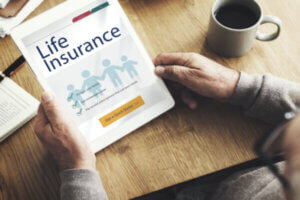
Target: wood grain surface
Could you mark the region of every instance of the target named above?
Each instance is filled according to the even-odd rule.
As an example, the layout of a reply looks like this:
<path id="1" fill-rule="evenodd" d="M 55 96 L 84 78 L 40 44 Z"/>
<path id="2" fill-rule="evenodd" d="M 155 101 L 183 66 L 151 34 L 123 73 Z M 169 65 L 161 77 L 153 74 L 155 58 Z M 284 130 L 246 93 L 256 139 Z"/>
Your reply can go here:
<path id="1" fill-rule="evenodd" d="M 179 101 L 174 109 L 151 122 L 97 154 L 97 167 L 105 188 L 110 199 L 129 199 L 213 172 L 255 158 L 252 147 L 256 139 L 264 132 L 266 125 L 254 120 L 245 118 L 238 108 L 206 99 L 202 99 L 198 110 L 191 111 Z M 252 50 L 246 55 L 240 58 L 228 59 L 217 56 L 206 47 L 205 40 L 210 12 L 213 0 L 121 0 L 121 4 L 152 58 L 162 52 L 184 51 L 201 53 L 231 68 L 251 73 L 270 73 L 294 81 L 300 81 L 299 57 L 300 53 L 300 22 L 299 17 L 300 1 L 290 0 L 258 0 L 265 14 L 272 14 L 282 19 L 283 29 L 279 38 L 271 42 L 262 42 L 256 41 Z M 34 119 L 6 140 L 0 144 L 0 199 L 10 200 L 19 199 L 26 200 L 59 199 L 59 176 L 55 165 L 33 132 Z M 34 96 L 39 99 L 42 89 L 26 63 L 12 79 Z M 0 40 L 0 70 L 3 70 L 21 54 L 10 37 Z M 44 0 L 40 7 L 31 14 L 30 18 L 58 4 L 62 0 Z M 270 32 L 275 29 L 272 25 L 263 25 L 260 29 L 264 32 Z"/>

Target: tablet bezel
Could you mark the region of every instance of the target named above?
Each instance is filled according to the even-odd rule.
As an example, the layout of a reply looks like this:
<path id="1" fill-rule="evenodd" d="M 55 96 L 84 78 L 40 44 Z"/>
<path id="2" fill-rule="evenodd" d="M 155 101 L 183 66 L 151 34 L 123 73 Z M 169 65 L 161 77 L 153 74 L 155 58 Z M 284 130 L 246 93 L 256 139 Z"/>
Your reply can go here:
<path id="1" fill-rule="evenodd" d="M 142 43 L 117 0 L 73 0 L 64 2 L 55 7 L 55 9 L 51 9 L 13 29 L 11 34 L 13 39 L 24 56 L 41 85 L 47 91 L 52 91 L 46 80 L 44 79 L 41 71 L 28 51 L 23 42 L 22 39 L 31 34 L 62 18 L 83 7 L 94 2 L 98 1 L 100 4 L 108 1 L 111 5 L 115 7 L 128 31 L 136 44 L 138 49 L 142 55 L 147 65 L 153 67 L 153 75 L 158 87 L 162 87 L 167 97 L 162 101 L 129 120 L 124 124 L 119 126 L 117 131 L 116 128 L 108 134 L 102 135 L 91 143 L 91 147 L 94 152 L 98 152 L 99 151 L 130 133 L 136 129 L 157 117 L 173 107 L 174 107 L 175 103 L 167 88 L 162 80 L 154 75 L 154 66 Z"/>

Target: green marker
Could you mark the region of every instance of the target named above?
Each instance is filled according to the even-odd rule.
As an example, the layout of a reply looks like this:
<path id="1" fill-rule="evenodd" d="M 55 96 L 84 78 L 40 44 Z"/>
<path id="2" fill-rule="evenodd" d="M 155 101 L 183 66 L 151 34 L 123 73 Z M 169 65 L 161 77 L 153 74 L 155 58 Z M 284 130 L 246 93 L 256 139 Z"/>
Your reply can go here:
<path id="1" fill-rule="evenodd" d="M 91 8 L 91 13 L 94 13 L 98 11 L 107 7 L 108 5 L 109 7 L 109 3 L 107 2 L 106 2 L 102 4 L 92 9 Z"/>

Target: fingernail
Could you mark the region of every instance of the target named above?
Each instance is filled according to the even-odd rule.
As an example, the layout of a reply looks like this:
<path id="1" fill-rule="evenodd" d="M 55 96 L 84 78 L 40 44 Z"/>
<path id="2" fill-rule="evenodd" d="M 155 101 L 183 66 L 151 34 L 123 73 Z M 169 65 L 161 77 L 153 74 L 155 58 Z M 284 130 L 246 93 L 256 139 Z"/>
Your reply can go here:
<path id="1" fill-rule="evenodd" d="M 164 67 L 158 66 L 155 68 L 155 73 L 158 75 L 162 75 L 164 73 L 165 69 Z"/>
<path id="2" fill-rule="evenodd" d="M 42 95 L 42 102 L 46 103 L 52 100 L 53 100 L 53 95 L 52 94 L 48 92 L 44 92 Z"/>

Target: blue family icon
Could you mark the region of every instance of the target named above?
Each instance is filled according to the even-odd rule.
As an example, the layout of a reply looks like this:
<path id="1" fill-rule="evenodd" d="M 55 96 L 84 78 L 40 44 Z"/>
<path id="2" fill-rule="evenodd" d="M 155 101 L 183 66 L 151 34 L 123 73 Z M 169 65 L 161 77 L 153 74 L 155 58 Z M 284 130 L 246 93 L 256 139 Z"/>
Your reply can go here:
<path id="1" fill-rule="evenodd" d="M 117 86 L 118 88 L 118 86 L 123 84 L 123 83 L 119 76 L 117 72 L 117 70 L 123 71 L 123 68 L 120 67 L 115 65 L 111 65 L 111 61 L 109 59 L 105 59 L 102 63 L 105 68 L 106 68 L 103 73 L 101 77 L 102 80 L 104 80 L 107 74 L 108 76 L 116 88 Z"/>
<path id="2" fill-rule="evenodd" d="M 67 90 L 70 91 L 67 99 L 68 102 L 72 101 L 75 103 L 71 106 L 75 109 L 77 108 L 80 110 L 77 113 L 77 115 L 81 115 L 82 113 L 82 105 L 84 105 L 85 104 L 82 97 L 81 96 L 82 90 L 75 89 L 74 87 L 75 86 L 71 84 L 67 86 Z"/>
<path id="3" fill-rule="evenodd" d="M 136 71 L 135 66 L 139 63 L 137 62 L 132 60 L 128 60 L 127 56 L 123 55 L 121 58 L 122 63 L 123 61 L 122 67 L 116 65 L 112 65 L 110 60 L 108 59 L 103 60 L 102 64 L 105 68 L 105 69 L 102 75 L 100 76 L 91 75 L 90 71 L 86 70 L 82 71 L 81 75 L 84 78 L 83 83 L 81 89 L 75 89 L 74 85 L 71 84 L 67 86 L 67 90 L 70 91 L 67 99 L 69 102 L 72 101 L 75 103 L 71 106 L 75 109 L 78 108 L 79 110 L 78 115 L 81 115 L 82 111 L 82 105 L 86 104 L 81 96 L 85 91 L 87 91 L 93 94 L 93 97 L 97 97 L 98 99 L 98 95 L 103 95 L 103 91 L 101 89 L 102 86 L 100 82 L 105 80 L 105 79 L 107 75 L 115 87 L 120 87 L 123 83 L 117 71 L 119 71 L 118 70 L 122 72 L 126 71 L 131 78 L 138 76 L 138 72 Z"/>
<path id="4" fill-rule="evenodd" d="M 84 83 L 83 81 L 82 89 L 80 89 L 84 91 L 87 87 L 87 90 L 95 96 L 98 97 L 98 94 L 103 95 L 101 88 L 102 87 L 99 81 L 104 79 L 100 78 L 102 77 L 96 76 L 90 76 L 90 72 L 87 70 L 86 70 L 82 72 L 82 77 L 85 78 Z"/>
<path id="5" fill-rule="evenodd" d="M 132 60 L 128 60 L 127 56 L 122 56 L 121 59 L 122 62 L 123 60 L 123 67 L 122 65 L 123 70 L 127 71 L 127 72 L 131 78 L 134 78 L 134 76 L 138 76 L 138 72 L 136 70 L 134 65 L 136 65 L 139 63 L 137 62 Z"/>

